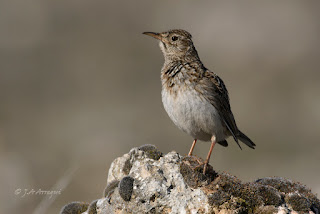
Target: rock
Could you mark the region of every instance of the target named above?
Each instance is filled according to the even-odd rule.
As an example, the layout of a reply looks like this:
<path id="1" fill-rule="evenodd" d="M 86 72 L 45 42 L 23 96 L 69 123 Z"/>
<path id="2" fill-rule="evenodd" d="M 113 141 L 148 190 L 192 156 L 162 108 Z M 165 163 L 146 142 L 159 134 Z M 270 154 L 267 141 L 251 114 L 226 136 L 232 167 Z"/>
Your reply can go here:
<path id="1" fill-rule="evenodd" d="M 152 145 L 145 145 L 138 148 L 134 148 L 127 154 L 114 160 L 109 170 L 107 182 L 107 186 L 104 192 L 104 197 L 96 201 L 85 213 L 111 214 L 116 213 L 209 213 L 223 214 L 244 213 L 263 213 L 267 214 L 276 213 L 319 213 L 320 207 L 320 201 L 308 188 L 301 184 L 287 179 L 272 177 L 259 179 L 253 182 L 244 183 L 235 177 L 227 173 L 216 172 L 210 165 L 205 176 L 202 172 L 204 163 L 202 159 L 195 157 L 182 157 L 178 153 L 173 151 L 164 155 Z"/>
<path id="2" fill-rule="evenodd" d="M 114 191 L 114 189 L 118 186 L 119 182 L 118 180 L 113 180 L 113 181 L 108 183 L 104 191 L 104 197 L 110 197 L 110 196 Z"/>
<path id="3" fill-rule="evenodd" d="M 92 202 L 91 203 L 88 208 L 87 210 L 87 214 L 97 214 L 97 201 L 99 200 L 96 200 Z"/>

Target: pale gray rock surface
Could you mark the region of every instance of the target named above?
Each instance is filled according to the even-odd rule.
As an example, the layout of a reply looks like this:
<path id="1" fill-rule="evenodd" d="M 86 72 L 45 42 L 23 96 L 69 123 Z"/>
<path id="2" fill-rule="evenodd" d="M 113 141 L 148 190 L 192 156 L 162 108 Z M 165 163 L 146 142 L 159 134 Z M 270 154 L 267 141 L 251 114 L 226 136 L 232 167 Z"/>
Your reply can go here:
<path id="1" fill-rule="evenodd" d="M 107 182 L 107 186 L 104 192 L 104 197 L 97 200 L 95 206 L 83 213 L 89 214 L 144 213 L 211 213 L 222 214 L 245 213 L 293 213 L 311 213 L 318 214 L 320 210 L 320 201 L 311 191 L 303 185 L 286 179 L 272 177 L 259 179 L 253 182 L 247 183 L 243 183 L 235 177 L 226 173 L 217 173 L 209 166 L 207 176 L 202 175 L 203 161 L 196 157 L 182 157 L 178 153 L 173 151 L 164 155 L 152 145 L 145 145 L 138 148 L 134 148 L 128 153 L 114 160 L 110 167 Z"/>

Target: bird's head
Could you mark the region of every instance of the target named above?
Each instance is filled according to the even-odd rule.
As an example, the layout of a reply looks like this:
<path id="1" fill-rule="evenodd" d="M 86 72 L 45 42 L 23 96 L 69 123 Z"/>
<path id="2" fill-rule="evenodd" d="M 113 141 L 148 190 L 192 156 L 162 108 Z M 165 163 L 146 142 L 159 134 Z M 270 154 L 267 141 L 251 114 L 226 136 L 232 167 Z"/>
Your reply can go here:
<path id="1" fill-rule="evenodd" d="M 175 29 L 160 33 L 148 32 L 144 32 L 143 34 L 153 37 L 159 40 L 159 44 L 160 48 L 164 54 L 165 60 L 175 61 L 176 60 L 184 60 L 188 61 L 193 59 L 194 61 L 194 58 L 199 59 L 198 55 L 192 41 L 192 37 L 190 33 L 184 30 L 179 29 Z"/>

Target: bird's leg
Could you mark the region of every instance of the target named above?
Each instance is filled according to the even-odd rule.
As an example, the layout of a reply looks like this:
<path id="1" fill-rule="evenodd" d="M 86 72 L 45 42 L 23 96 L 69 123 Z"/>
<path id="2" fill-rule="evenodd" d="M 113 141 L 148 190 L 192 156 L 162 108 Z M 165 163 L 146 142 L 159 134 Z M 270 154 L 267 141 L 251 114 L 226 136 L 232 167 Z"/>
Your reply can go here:
<path id="1" fill-rule="evenodd" d="M 214 136 L 212 136 L 211 141 L 211 143 L 212 141 L 211 146 L 206 159 L 205 161 L 203 173 L 205 176 L 206 172 L 207 166 L 209 162 L 211 154 L 216 142 L 216 137 Z"/>
<path id="2" fill-rule="evenodd" d="M 189 156 L 191 156 L 194 148 L 197 141 L 197 139 L 194 139 L 194 140 L 191 147 L 189 152 L 188 155 Z"/>

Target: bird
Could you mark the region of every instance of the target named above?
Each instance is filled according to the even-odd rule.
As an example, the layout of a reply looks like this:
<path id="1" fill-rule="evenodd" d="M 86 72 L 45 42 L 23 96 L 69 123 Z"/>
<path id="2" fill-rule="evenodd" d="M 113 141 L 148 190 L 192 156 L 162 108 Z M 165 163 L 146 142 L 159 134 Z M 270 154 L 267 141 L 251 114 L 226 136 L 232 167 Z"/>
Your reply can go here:
<path id="1" fill-rule="evenodd" d="M 204 162 L 203 173 L 205 176 L 212 151 L 216 143 L 226 147 L 228 146 L 227 138 L 232 136 L 235 141 L 242 150 L 239 141 L 240 141 L 249 147 L 255 150 L 255 145 L 252 140 L 239 130 L 231 110 L 230 102 L 228 92 L 226 86 L 221 78 L 215 73 L 204 66 L 200 59 L 192 40 L 192 35 L 187 31 L 180 29 L 173 29 L 162 33 L 148 32 L 142 32 L 147 35 L 159 40 L 159 45 L 164 57 L 164 63 L 161 72 L 161 78 L 162 88 L 161 92 L 163 105 L 168 115 L 176 126 L 180 129 L 193 137 L 193 143 L 187 156 L 192 156 L 197 140 L 212 142 L 207 156 Z"/>

